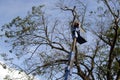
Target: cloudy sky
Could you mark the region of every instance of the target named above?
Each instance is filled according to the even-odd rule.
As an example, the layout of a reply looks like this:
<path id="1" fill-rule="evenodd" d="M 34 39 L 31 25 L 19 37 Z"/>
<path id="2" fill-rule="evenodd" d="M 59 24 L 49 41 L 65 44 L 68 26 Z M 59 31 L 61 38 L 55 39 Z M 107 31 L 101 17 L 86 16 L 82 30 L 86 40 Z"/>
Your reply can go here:
<path id="1" fill-rule="evenodd" d="M 28 76 L 23 72 L 20 73 L 18 70 L 13 69 L 8 66 L 7 65 L 5 69 L 4 66 L 5 66 L 3 62 L 0 61 L 0 80 L 2 80 L 7 77 L 8 77 L 13 80 L 17 80 L 15 79 L 20 80 L 28 80 Z M 32 76 L 31 74 L 30 76 L 32 80 L 34 78 L 34 80 L 40 80 L 40 77 L 39 79 Z"/>
<path id="2" fill-rule="evenodd" d="M 18 16 L 22 17 L 26 16 L 28 11 L 31 11 L 33 5 L 34 6 L 43 5 L 44 4 L 46 8 L 46 9 L 50 10 L 48 9 L 52 9 L 53 5 L 54 5 L 55 1 L 59 1 L 57 0 L 0 0 L 0 27 L 5 24 L 10 22 L 12 19 Z M 96 3 L 95 2 L 89 3 L 92 1 L 90 0 L 86 0 L 89 2 L 85 3 L 88 5 L 86 6 L 90 6 L 89 9 L 91 9 L 95 8 Z M 0 46 L 0 51 L 2 52 L 6 52 L 7 50 L 6 45 L 5 47 L 5 43 L 4 46 Z M 6 73 L 4 74 L 8 73 L 4 70 L 2 71 Z M 3 68 L 0 68 L 0 72 L 2 69 Z M 3 45 L 1 42 L 0 45 Z M 1 62 L 1 58 L 0 60 Z"/>
<path id="3" fill-rule="evenodd" d="M 44 4 L 50 7 L 51 6 L 53 5 L 50 5 L 54 3 L 52 2 L 53 0 L 52 1 L 48 0 L 0 0 L 0 25 L 2 25 L 8 22 L 10 22 L 10 20 L 11 20 L 17 16 L 19 16 L 24 17 L 27 13 L 27 12 L 31 10 L 32 6 L 37 6 L 41 4 Z"/>
<path id="4" fill-rule="evenodd" d="M 0 0 L 0 27 L 5 24 L 8 23 L 14 18 L 18 16 L 22 17 L 26 16 L 28 11 L 31 11 L 32 7 L 32 6 L 36 6 L 45 4 L 47 8 L 52 7 L 52 5 L 54 2 L 53 1 L 55 0 L 50 1 L 52 0 Z M 7 70 L 9 69 L 3 69 L 0 64 L 0 80 L 2 80 L 5 76 L 6 75 L 7 75 L 9 71 Z M 5 45 L 5 44 L 0 43 L 0 51 L 3 53 L 8 52 L 7 49 L 9 48 L 5 47 L 7 46 L 7 43 L 6 46 Z M 3 64 L 4 63 L 1 58 L 0 56 L 0 62 L 1 60 Z M 4 46 L 2 46 L 3 44 Z"/>
<path id="5" fill-rule="evenodd" d="M 49 8 L 53 6 L 56 0 L 0 0 L 0 26 L 6 23 L 10 22 L 10 20 L 11 20 L 17 16 L 19 16 L 24 17 L 27 13 L 27 12 L 31 10 L 32 6 L 37 6 L 41 4 L 45 4 L 47 8 Z M 94 2 L 90 3 L 91 1 L 92 0 L 87 0 L 87 3 L 85 4 L 89 4 L 87 5 L 91 7 L 89 8 L 94 8 L 94 4 L 95 5 L 97 4 Z"/>
<path id="6" fill-rule="evenodd" d="M 55 1 L 55 0 L 50 1 L 52 0 L 0 0 L 0 27 L 5 24 L 8 23 L 13 19 L 17 17 L 17 16 L 24 17 L 27 15 L 28 11 L 32 11 L 31 10 L 33 6 L 46 5 L 45 8 L 49 10 L 53 5 Z M 4 46 L 0 46 L 0 50 L 5 51 L 6 51 L 7 48 L 4 48 L 7 46 L 2 47 Z M 2 45 L 1 42 L 0 45 Z"/>

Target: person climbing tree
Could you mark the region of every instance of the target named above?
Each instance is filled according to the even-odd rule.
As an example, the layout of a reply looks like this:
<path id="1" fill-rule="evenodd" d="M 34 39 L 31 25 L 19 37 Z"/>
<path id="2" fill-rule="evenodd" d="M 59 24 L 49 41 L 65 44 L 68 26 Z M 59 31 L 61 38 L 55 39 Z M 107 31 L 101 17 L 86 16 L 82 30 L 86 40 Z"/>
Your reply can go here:
<path id="1" fill-rule="evenodd" d="M 74 23 L 71 27 L 72 38 L 75 39 L 73 38 L 77 38 L 77 42 L 80 44 L 82 44 L 86 42 L 86 41 L 82 36 L 81 38 L 80 33 L 79 22 L 74 22 Z"/>

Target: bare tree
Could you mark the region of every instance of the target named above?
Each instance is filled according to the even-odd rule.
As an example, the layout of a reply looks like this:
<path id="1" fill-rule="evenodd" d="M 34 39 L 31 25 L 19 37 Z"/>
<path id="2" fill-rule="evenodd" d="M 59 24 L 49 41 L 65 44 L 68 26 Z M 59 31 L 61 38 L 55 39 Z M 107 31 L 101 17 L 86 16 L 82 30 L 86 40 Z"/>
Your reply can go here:
<path id="1" fill-rule="evenodd" d="M 12 64 L 15 68 L 23 71 L 27 74 L 39 75 L 43 75 L 46 76 L 46 79 L 51 80 L 59 80 L 63 79 L 68 60 L 68 55 L 70 51 L 71 47 L 72 40 L 70 28 L 71 25 L 76 19 L 81 22 L 81 27 L 86 26 L 87 31 L 88 30 L 92 30 L 92 35 L 96 36 L 95 37 L 93 43 L 95 44 L 85 44 L 84 46 L 80 45 L 81 46 L 77 45 L 76 49 L 74 66 L 73 67 L 73 78 L 77 80 L 79 79 L 88 80 L 119 80 L 120 74 L 120 68 L 119 70 L 120 65 L 120 61 L 118 57 L 119 55 L 120 50 L 119 49 L 120 39 L 119 16 L 119 8 L 117 11 L 113 11 L 111 6 L 107 0 L 103 1 L 106 6 L 107 7 L 103 6 L 105 8 L 104 10 L 101 6 L 97 9 L 102 12 L 97 16 L 96 15 L 92 13 L 94 16 L 95 21 L 92 19 L 98 27 L 94 27 L 93 31 L 91 26 L 95 26 L 89 21 L 85 21 L 85 17 L 87 19 L 85 13 L 87 13 L 87 6 L 83 4 L 80 0 L 72 1 L 76 4 L 70 5 L 60 3 L 56 7 L 67 17 L 64 17 L 64 22 L 63 24 L 63 19 L 56 17 L 52 20 L 51 21 L 51 16 L 47 17 L 47 15 L 41 10 L 45 7 L 41 6 L 35 7 L 32 8 L 32 12 L 28 14 L 25 18 L 22 18 L 18 17 L 14 19 L 8 24 L 4 25 L 1 30 L 6 33 L 4 35 L 5 39 L 5 42 L 9 42 L 11 44 L 12 48 L 10 52 L 15 54 L 15 55 L 18 59 L 23 60 L 22 67 L 21 65 L 17 65 L 11 62 L 14 60 L 9 60 L 10 58 L 8 59 Z M 90 23 L 89 28 L 87 27 L 86 22 Z M 112 14 L 112 18 L 110 17 Z M 67 13 L 68 15 L 65 14 Z"/>
<path id="2" fill-rule="evenodd" d="M 117 66 L 120 67 L 118 64 L 119 64 L 118 58 L 119 56 L 119 48 L 120 50 L 119 43 L 120 45 L 119 41 L 120 37 L 119 38 L 120 34 L 119 36 L 120 25 L 119 27 L 120 21 L 119 23 L 120 19 L 120 13 L 119 4 L 120 6 L 119 1 L 116 1 L 116 3 L 112 0 L 110 1 L 105 0 L 101 1 L 103 2 L 105 7 L 103 8 L 104 7 L 99 7 L 98 9 L 101 13 L 99 15 L 100 20 L 98 22 L 97 26 L 101 27 L 97 29 L 100 29 L 96 31 L 92 31 L 98 36 L 100 40 L 102 40 L 104 44 L 106 44 L 107 47 L 108 45 L 108 49 L 106 59 L 106 64 L 102 67 L 106 69 L 102 72 L 104 72 L 106 77 L 104 78 L 107 80 L 119 80 L 120 76 L 119 74 L 118 76 L 119 72 L 119 71 L 118 67 L 116 70 L 114 69 L 116 65 Z M 113 64 L 116 63 L 117 63 L 117 65 Z"/>

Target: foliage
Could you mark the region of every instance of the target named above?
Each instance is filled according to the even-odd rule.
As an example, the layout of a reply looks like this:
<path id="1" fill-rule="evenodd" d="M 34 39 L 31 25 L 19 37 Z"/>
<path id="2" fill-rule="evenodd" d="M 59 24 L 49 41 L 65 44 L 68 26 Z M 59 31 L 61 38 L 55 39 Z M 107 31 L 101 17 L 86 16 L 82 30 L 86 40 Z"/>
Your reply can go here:
<path id="1" fill-rule="evenodd" d="M 57 6 L 63 14 L 69 13 L 73 13 L 65 16 L 67 17 L 63 17 L 66 22 L 63 23 L 63 19 L 52 14 L 53 16 L 46 17 L 49 16 L 44 12 L 43 11 L 44 8 L 42 4 L 42 6 L 34 7 L 32 8 L 32 12 L 30 13 L 24 18 L 17 17 L 10 22 L 9 24 L 5 24 L 1 29 L 4 33 L 5 31 L 4 38 L 6 39 L 5 42 L 7 42 L 12 45 L 12 49 L 10 49 L 10 53 L 16 54 L 15 55 L 18 59 L 22 58 L 24 65 L 22 65 L 22 68 L 13 64 L 12 62 L 12 66 L 26 72 L 28 75 L 33 74 L 34 76 L 39 75 L 47 76 L 46 77 L 46 79 L 51 80 L 60 80 L 64 78 L 64 74 L 65 68 L 67 65 L 68 59 L 68 55 L 70 51 L 71 45 L 72 40 L 70 32 L 70 27 L 66 27 L 66 26 L 70 26 L 72 20 L 73 21 L 75 16 L 77 19 L 81 21 L 81 25 L 86 27 L 86 31 L 87 29 L 91 33 L 94 38 L 90 44 L 88 43 L 89 41 L 85 44 L 77 47 L 76 55 L 73 70 L 74 80 L 82 79 L 85 80 L 119 80 L 120 78 L 120 57 L 119 59 L 120 53 L 120 22 L 120 15 L 119 17 L 120 12 L 119 8 L 114 8 L 119 5 L 119 0 L 116 5 L 112 5 L 113 0 L 108 1 L 106 0 L 99 0 L 98 3 L 103 5 L 99 7 L 97 11 L 90 11 L 90 15 L 89 18 L 84 14 L 88 13 L 84 4 L 78 0 L 75 0 L 76 4 L 72 4 L 72 7 L 67 4 L 68 3 L 64 4 L 60 2 Z M 0 56 L 4 57 L 7 57 L 5 53 Z M 51 18 L 55 18 L 56 19 L 51 19 Z M 15 57 L 11 58 L 12 59 Z"/>

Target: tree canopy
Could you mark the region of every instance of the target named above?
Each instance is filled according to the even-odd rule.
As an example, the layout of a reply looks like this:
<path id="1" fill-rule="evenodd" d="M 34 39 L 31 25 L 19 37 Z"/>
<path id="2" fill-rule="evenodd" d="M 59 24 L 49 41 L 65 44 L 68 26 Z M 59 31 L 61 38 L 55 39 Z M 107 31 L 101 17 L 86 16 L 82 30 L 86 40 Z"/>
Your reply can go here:
<path id="1" fill-rule="evenodd" d="M 11 47 L 12 48 L 8 51 L 11 53 L 7 53 L 1 54 L 5 60 L 9 62 L 11 66 L 21 71 L 23 71 L 28 75 L 32 74 L 32 75 L 36 76 L 38 75 L 43 76 L 48 80 L 64 80 L 65 68 L 67 66 L 68 60 L 68 55 L 71 49 L 71 46 L 72 40 L 70 28 L 71 24 L 75 17 L 76 17 L 79 22 L 81 22 L 81 27 L 84 28 L 89 38 L 92 36 L 91 40 L 86 39 L 88 42 L 84 44 L 80 45 L 78 43 L 75 55 L 75 62 L 74 62 L 72 79 L 75 80 L 119 80 L 120 78 L 120 10 L 119 5 L 120 7 L 120 1 L 118 0 L 98 0 L 96 4 L 100 4 L 100 6 L 97 6 L 96 10 L 88 10 L 89 6 L 86 5 L 84 1 L 76 0 L 72 2 L 74 3 L 69 4 L 63 0 L 61 0 L 57 3 L 56 4 L 56 8 L 52 11 L 56 11 L 59 13 L 50 14 L 52 15 L 45 14 L 48 13 L 44 11 L 44 6 L 46 5 L 41 5 L 36 7 L 32 7 L 32 11 L 28 13 L 28 15 L 23 18 L 19 17 L 19 16 L 13 19 L 10 23 L 3 25 L 1 31 L 5 32 L 4 33 L 1 38 L 4 38 L 6 43 L 8 43 Z M 18 60 L 16 59 L 21 60 L 22 63 L 20 65 L 16 65 L 13 60 Z M 10 55 L 12 54 L 15 56 L 7 56 L 5 55 Z"/>

